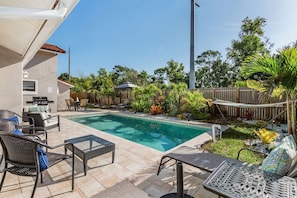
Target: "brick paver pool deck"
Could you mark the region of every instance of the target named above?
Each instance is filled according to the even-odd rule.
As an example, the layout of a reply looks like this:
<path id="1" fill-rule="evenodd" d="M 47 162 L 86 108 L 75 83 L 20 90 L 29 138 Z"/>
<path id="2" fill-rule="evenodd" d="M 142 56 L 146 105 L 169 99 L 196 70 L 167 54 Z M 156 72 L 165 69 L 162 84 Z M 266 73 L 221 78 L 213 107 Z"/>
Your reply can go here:
<path id="1" fill-rule="evenodd" d="M 111 152 L 88 160 L 88 174 L 84 176 L 84 171 L 83 164 L 79 158 L 75 158 L 75 189 L 71 192 L 71 163 L 67 161 L 62 162 L 44 172 L 44 183 L 39 182 L 36 190 L 35 197 L 41 198 L 46 197 L 80 198 L 99 197 L 100 193 L 116 185 L 127 181 L 132 184 L 137 188 L 147 193 L 149 197 L 159 197 L 170 192 L 176 192 L 176 183 L 175 172 L 172 167 L 163 169 L 160 175 L 156 175 L 160 159 L 164 153 L 112 135 L 74 122 L 67 119 L 66 116 L 75 115 L 83 115 L 104 112 L 103 110 L 97 111 L 87 111 L 72 111 L 58 112 L 61 117 L 61 131 L 54 129 L 49 130 L 48 135 L 48 144 L 53 145 L 63 143 L 65 139 L 73 138 L 91 134 L 115 143 L 115 161 L 111 164 Z M 204 189 L 202 184 L 204 179 L 210 174 L 186 165 L 184 167 L 184 189 L 186 193 L 194 197 L 205 198 L 218 197 Z M 20 177 L 7 173 L 3 188 L 0 193 L 0 197 L 10 197 L 25 198 L 30 197 L 33 186 L 33 178 L 29 177 Z M 183 144 L 183 145 L 194 146 L 202 143 L 210 138 L 209 134 L 204 134 Z M 64 153 L 64 148 L 59 148 L 58 152 Z M 117 192 L 120 196 L 122 192 Z M 138 114 L 140 117 L 145 115 Z M 3 177 L 1 172 L 0 177 Z"/>

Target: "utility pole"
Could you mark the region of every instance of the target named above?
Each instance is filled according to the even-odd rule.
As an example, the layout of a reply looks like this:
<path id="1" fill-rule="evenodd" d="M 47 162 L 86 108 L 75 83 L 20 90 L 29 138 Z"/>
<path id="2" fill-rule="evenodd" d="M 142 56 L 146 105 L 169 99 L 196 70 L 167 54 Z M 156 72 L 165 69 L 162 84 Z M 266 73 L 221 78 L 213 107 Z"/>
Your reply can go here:
<path id="1" fill-rule="evenodd" d="M 70 48 L 69 46 L 68 53 L 68 80 L 70 80 Z"/>
<path id="2" fill-rule="evenodd" d="M 195 80 L 196 82 L 195 75 L 195 68 L 194 61 L 195 57 L 194 53 L 195 47 L 194 49 L 194 45 L 195 21 L 195 6 L 200 7 L 196 2 L 195 4 L 195 0 L 191 0 L 191 21 L 190 38 L 190 66 L 189 83 L 189 88 L 192 90 L 196 89 L 195 88 Z"/>

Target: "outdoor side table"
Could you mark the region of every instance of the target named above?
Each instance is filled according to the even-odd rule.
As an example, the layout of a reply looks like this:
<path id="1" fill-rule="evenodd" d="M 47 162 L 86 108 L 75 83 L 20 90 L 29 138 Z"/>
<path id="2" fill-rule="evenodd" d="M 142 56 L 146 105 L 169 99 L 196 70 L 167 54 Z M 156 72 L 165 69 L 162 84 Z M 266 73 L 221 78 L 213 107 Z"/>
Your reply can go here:
<path id="1" fill-rule="evenodd" d="M 70 139 L 64 140 L 64 142 L 69 142 L 73 143 L 74 149 L 74 154 L 80 158 L 83 161 L 84 171 L 85 176 L 87 173 L 87 161 L 92 158 L 111 152 L 112 152 L 112 163 L 114 163 L 115 148 L 115 144 L 111 142 L 98 137 L 93 135 L 86 135 L 88 136 L 84 136 Z M 67 149 L 73 152 L 71 147 L 69 145 L 65 145 L 65 154 L 67 153 Z"/>
<path id="2" fill-rule="evenodd" d="M 206 189 L 223 197 L 240 198 L 244 197 L 249 198 L 264 198 L 268 197 L 281 198 L 297 197 L 297 181 L 293 178 L 285 176 L 282 176 L 264 171 L 259 168 L 259 166 L 249 164 L 238 161 L 239 162 L 223 161 L 217 168 L 204 182 L 203 184 Z"/>

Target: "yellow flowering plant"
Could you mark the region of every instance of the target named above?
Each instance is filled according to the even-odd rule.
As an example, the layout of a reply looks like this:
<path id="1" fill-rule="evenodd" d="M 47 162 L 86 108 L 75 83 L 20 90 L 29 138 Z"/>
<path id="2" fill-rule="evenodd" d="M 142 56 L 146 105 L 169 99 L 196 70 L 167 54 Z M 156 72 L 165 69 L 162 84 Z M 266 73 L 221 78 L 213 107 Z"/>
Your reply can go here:
<path id="1" fill-rule="evenodd" d="M 254 130 L 255 134 L 261 139 L 262 143 L 267 144 L 271 143 L 276 138 L 278 137 L 278 133 L 274 131 L 270 131 L 266 129 L 259 129 L 258 131 Z"/>

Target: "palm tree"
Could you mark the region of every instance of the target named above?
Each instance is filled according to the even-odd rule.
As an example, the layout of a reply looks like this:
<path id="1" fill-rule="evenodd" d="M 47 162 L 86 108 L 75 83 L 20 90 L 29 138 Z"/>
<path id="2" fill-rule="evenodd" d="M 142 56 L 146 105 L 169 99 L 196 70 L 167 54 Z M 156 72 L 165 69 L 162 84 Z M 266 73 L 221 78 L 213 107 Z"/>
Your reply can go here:
<path id="1" fill-rule="evenodd" d="M 297 140 L 296 133 L 296 111 L 295 104 L 297 81 L 297 49 L 294 47 L 288 48 L 278 51 L 278 54 L 272 56 L 266 55 L 254 55 L 247 58 L 243 65 L 241 69 L 241 73 L 242 77 L 246 78 L 253 78 L 261 84 L 264 91 L 269 92 L 272 96 L 272 93 L 286 94 L 287 110 L 287 115 L 288 133 L 293 135 L 296 141 Z M 257 79 L 254 75 L 258 75 Z"/>

